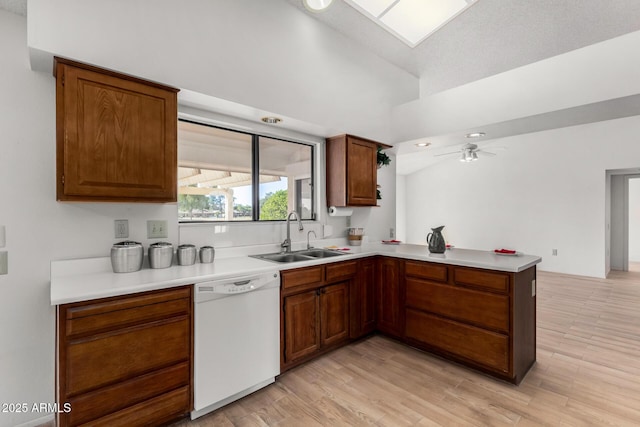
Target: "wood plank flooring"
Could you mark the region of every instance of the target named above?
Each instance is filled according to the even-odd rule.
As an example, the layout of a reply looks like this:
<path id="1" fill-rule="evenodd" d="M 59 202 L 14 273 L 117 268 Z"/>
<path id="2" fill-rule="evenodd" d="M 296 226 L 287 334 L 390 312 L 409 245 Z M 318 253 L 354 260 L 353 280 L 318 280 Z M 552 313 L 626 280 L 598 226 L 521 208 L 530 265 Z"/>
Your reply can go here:
<path id="1" fill-rule="evenodd" d="M 274 384 L 224 408 L 193 421 L 182 420 L 171 427 L 247 426 L 537 426 L 640 426 L 640 273 L 613 272 L 607 280 L 538 272 L 538 335 L 537 362 L 519 387 L 504 383 L 380 336 L 375 336 L 340 349 L 282 375 Z"/>

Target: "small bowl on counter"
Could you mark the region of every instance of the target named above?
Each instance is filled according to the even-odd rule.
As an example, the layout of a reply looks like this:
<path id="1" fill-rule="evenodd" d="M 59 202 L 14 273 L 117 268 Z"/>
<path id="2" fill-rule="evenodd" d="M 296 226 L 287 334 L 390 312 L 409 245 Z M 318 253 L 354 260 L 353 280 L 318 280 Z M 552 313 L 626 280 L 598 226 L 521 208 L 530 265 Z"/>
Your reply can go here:
<path id="1" fill-rule="evenodd" d="M 182 266 L 194 265 L 196 258 L 196 247 L 191 244 L 183 244 L 178 247 L 177 252 L 177 256 L 178 264 Z"/>
<path id="2" fill-rule="evenodd" d="M 150 245 L 148 251 L 149 264 L 150 268 L 155 269 L 169 268 L 172 264 L 173 254 L 173 245 L 168 242 L 157 242 Z"/>

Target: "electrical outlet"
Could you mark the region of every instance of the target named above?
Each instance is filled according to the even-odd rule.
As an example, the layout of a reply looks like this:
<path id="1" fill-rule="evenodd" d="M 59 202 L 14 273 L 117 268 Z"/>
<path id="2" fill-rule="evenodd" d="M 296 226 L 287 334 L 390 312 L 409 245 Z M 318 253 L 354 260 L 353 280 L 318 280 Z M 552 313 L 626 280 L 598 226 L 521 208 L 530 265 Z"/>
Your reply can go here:
<path id="1" fill-rule="evenodd" d="M 168 238 L 167 221 L 165 220 L 147 220 L 147 238 L 151 239 L 156 238 Z"/>
<path id="2" fill-rule="evenodd" d="M 116 220 L 114 221 L 115 231 L 115 238 L 128 238 L 129 236 L 129 231 L 128 220 L 124 219 L 122 220 Z"/>
<path id="3" fill-rule="evenodd" d="M 395 239 L 395 230 L 392 226 L 392 228 L 390 228 L 390 232 L 389 235 L 390 239 Z"/>
<path id="4" fill-rule="evenodd" d="M 558 250 L 556 249 L 552 249 L 552 256 L 557 256 L 558 254 Z"/>
<path id="5" fill-rule="evenodd" d="M 0 275 L 4 275 L 8 274 L 8 252 L 6 251 L 0 251 Z"/>

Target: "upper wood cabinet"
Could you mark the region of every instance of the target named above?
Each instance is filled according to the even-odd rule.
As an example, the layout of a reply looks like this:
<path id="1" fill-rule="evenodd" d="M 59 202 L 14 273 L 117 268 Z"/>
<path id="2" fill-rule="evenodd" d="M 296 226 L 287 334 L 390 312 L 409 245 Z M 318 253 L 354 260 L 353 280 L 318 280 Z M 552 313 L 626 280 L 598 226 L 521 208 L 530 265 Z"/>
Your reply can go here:
<path id="1" fill-rule="evenodd" d="M 56 57 L 54 65 L 56 80 L 57 148 L 57 201 L 163 202 L 175 202 L 177 198 L 177 89 Z"/>
<path id="2" fill-rule="evenodd" d="M 326 176 L 327 206 L 373 206 L 377 204 L 376 196 L 377 174 L 377 147 L 381 146 L 386 148 L 390 146 L 366 139 L 350 135 L 341 135 L 326 139 Z"/>

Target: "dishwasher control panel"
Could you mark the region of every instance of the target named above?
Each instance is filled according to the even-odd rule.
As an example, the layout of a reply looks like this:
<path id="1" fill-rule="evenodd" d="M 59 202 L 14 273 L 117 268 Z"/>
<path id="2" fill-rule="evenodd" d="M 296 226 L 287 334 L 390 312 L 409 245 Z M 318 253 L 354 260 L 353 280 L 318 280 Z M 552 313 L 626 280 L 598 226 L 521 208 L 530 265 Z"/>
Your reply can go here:
<path id="1" fill-rule="evenodd" d="M 271 273 L 241 277 L 210 281 L 196 284 L 196 290 L 198 295 L 213 294 L 222 295 L 246 293 L 265 287 L 267 285 L 271 287 L 279 285 L 279 272 L 273 272 Z"/>

